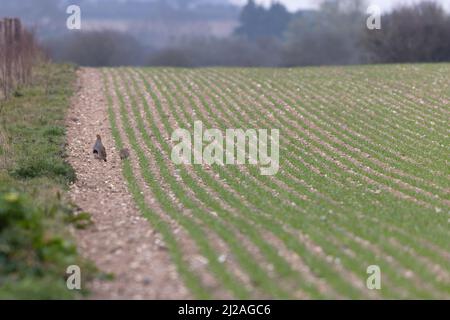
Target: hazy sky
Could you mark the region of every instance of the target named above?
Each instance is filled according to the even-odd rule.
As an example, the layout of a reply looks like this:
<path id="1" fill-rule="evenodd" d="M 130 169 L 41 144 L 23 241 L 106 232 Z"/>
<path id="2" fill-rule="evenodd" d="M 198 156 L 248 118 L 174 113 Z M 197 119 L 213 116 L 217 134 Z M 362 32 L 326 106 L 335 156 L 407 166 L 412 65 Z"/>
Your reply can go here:
<path id="1" fill-rule="evenodd" d="M 316 5 L 322 1 L 318 0 L 277 0 L 280 2 L 285 4 L 288 8 L 292 10 L 296 10 L 306 8 L 313 8 L 318 6 Z M 422 0 L 367 0 L 367 3 L 370 4 L 379 5 L 383 11 L 388 10 L 397 5 L 402 4 L 407 4 L 420 2 Z M 442 4 L 446 9 L 450 11 L 450 0 L 435 0 Z M 230 2 L 237 4 L 245 4 L 248 0 L 230 0 Z M 255 0 L 256 2 L 264 4 L 269 4 L 272 0 Z"/>

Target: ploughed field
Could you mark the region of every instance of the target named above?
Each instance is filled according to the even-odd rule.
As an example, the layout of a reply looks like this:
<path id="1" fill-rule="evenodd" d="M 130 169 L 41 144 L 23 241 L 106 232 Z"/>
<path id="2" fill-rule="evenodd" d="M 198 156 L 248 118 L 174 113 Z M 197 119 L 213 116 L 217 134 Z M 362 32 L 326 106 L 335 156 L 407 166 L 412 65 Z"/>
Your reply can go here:
<path id="1" fill-rule="evenodd" d="M 293 298 L 450 298 L 450 187 L 449 168 L 450 64 L 288 69 L 154 69 L 124 68 L 102 69 L 105 99 L 108 103 L 109 119 L 117 150 L 127 147 L 130 151 L 130 159 L 123 162 L 122 172 L 137 206 L 161 237 L 161 250 L 167 250 L 187 288 L 198 298 Z M 170 138 L 176 129 L 183 128 L 193 133 L 194 121 L 201 121 L 205 129 L 219 129 L 223 132 L 229 128 L 279 130 L 279 171 L 274 175 L 261 175 L 260 165 L 175 164 L 171 159 L 172 149 L 177 143 Z M 371 290 L 367 288 L 368 266 L 378 265 L 381 275 L 381 290 Z"/>

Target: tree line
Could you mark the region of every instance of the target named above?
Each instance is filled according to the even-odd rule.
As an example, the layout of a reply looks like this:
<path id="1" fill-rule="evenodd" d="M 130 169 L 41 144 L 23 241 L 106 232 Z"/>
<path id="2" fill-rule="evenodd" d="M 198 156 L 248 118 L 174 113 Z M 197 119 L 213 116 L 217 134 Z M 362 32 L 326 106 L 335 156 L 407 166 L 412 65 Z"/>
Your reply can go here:
<path id="1" fill-rule="evenodd" d="M 175 41 L 166 47 L 152 50 L 143 46 L 131 35 L 111 31 L 97 32 L 84 32 L 68 38 L 52 48 L 55 55 L 59 60 L 68 60 L 85 65 L 142 65 L 192 67 L 211 66 L 262 66 L 285 67 L 317 65 L 340 65 L 374 63 L 426 62 L 435 62 L 450 61 L 450 14 L 435 2 L 427 1 L 408 6 L 403 5 L 381 16 L 381 30 L 369 30 L 366 25 L 368 15 L 365 11 L 368 5 L 362 0 L 325 0 L 318 10 L 307 10 L 291 13 L 281 3 L 274 3 L 268 8 L 256 4 L 254 0 L 249 0 L 242 10 L 239 21 L 239 25 L 232 36 L 225 38 L 186 37 Z"/>

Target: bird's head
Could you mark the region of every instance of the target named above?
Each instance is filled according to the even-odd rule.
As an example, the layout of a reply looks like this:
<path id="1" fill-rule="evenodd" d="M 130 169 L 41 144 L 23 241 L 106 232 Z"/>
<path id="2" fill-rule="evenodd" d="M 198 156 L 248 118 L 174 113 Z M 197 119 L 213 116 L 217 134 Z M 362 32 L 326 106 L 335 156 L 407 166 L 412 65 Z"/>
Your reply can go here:
<path id="1" fill-rule="evenodd" d="M 97 136 L 96 136 L 98 140 L 101 140 L 101 137 L 98 133 Z"/>

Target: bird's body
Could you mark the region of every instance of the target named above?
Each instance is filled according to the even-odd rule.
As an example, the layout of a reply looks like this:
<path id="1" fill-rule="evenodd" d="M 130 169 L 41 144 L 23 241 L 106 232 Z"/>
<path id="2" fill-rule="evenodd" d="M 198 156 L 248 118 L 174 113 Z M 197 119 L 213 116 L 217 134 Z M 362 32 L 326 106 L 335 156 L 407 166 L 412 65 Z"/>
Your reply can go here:
<path id="1" fill-rule="evenodd" d="M 99 159 L 104 161 L 107 162 L 107 156 L 105 148 L 102 143 L 100 135 L 97 135 L 97 139 L 93 149 L 93 154 L 94 154 L 96 159 Z"/>
<path id="2" fill-rule="evenodd" d="M 121 160 L 124 160 L 129 158 L 130 154 L 130 153 L 129 149 L 125 148 L 120 151 L 120 156 Z"/>

